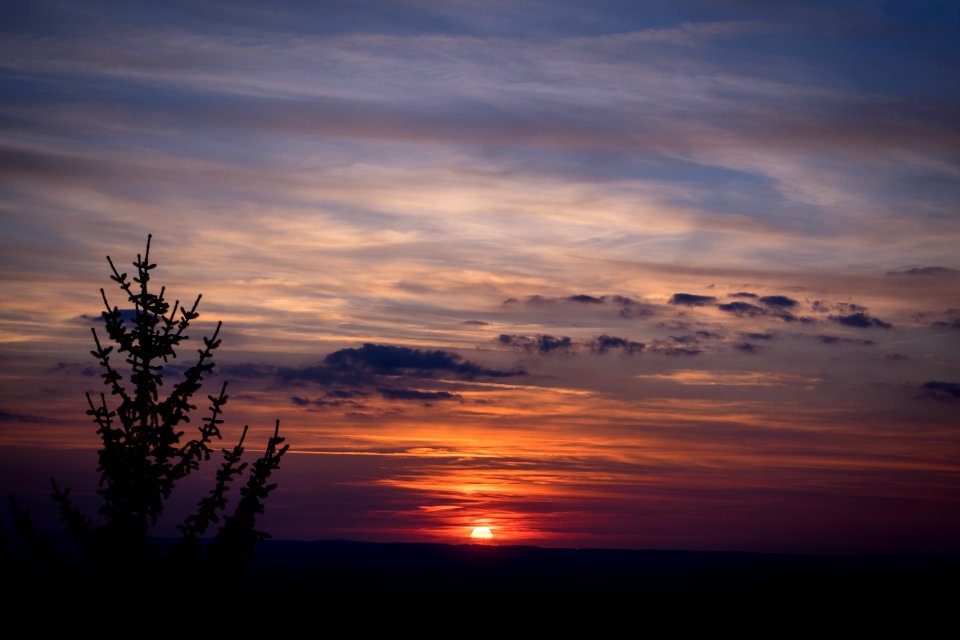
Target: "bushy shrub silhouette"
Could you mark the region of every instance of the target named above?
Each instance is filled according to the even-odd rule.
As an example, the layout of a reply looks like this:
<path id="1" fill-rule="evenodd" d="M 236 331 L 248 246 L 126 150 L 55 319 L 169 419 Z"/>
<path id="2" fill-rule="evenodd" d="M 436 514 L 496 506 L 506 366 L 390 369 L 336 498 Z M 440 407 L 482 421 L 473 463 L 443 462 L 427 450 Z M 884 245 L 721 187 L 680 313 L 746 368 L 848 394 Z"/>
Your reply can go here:
<path id="1" fill-rule="evenodd" d="M 101 440 L 98 468 L 101 524 L 96 523 L 73 504 L 69 489 L 61 489 L 51 477 L 53 492 L 64 528 L 70 539 L 84 549 L 98 571 L 133 573 L 152 565 L 207 561 L 223 567 L 239 567 L 252 552 L 254 544 L 269 535 L 254 528 L 257 515 L 263 513 L 264 501 L 276 485 L 268 482 L 289 447 L 279 435 L 279 420 L 262 456 L 249 465 L 241 460 L 247 425 L 235 447 L 223 450 L 213 489 L 198 502 L 196 510 L 178 528 L 183 537 L 163 554 L 147 539 L 151 525 L 156 523 L 178 482 L 212 458 L 214 442 L 221 438 L 222 412 L 227 399 L 225 382 L 217 395 L 208 395 L 209 407 L 193 438 L 187 440 L 182 429 L 196 406 L 190 402 L 214 367 L 213 354 L 220 345 L 220 322 L 210 337 L 203 338 L 197 357 L 163 398 L 164 366 L 177 357 L 177 350 L 188 338 L 186 331 L 197 318 L 201 295 L 189 308 L 175 301 L 172 308 L 165 298 L 165 288 L 153 286 L 151 273 L 157 266 L 150 262 L 150 235 L 144 252 L 133 264 L 137 274 L 131 278 L 119 270 L 108 255 L 112 279 L 121 289 L 132 309 L 123 310 L 109 303 L 105 290 L 100 290 L 105 309 L 102 315 L 111 345 L 103 343 L 96 329 L 92 329 L 95 348 L 91 353 L 99 362 L 102 380 L 110 392 L 94 397 L 87 393 L 88 409 Z M 232 513 L 227 514 L 227 493 L 232 482 L 246 473 L 247 478 Z M 126 376 L 115 366 L 112 357 L 123 354 L 129 368 Z M 221 524 L 210 543 L 200 541 L 213 524 Z"/>

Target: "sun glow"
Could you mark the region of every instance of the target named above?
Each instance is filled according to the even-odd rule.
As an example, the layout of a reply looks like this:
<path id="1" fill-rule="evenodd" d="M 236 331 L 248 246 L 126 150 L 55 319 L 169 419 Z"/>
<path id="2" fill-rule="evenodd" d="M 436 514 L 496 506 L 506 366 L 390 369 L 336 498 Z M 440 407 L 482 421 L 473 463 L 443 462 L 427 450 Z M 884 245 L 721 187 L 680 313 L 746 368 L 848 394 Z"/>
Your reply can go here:
<path id="1" fill-rule="evenodd" d="M 470 539 L 478 541 L 487 541 L 492 540 L 493 537 L 491 529 L 489 527 L 481 526 L 474 527 L 470 535 Z"/>

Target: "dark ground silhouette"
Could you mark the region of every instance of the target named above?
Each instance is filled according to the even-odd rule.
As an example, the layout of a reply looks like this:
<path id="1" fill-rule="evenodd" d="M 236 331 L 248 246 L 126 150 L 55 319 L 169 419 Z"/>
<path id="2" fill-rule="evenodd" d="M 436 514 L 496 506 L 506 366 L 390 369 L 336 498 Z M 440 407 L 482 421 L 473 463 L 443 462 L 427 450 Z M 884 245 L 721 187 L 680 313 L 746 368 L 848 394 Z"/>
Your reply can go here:
<path id="1" fill-rule="evenodd" d="M 756 553 L 593 549 L 564 549 L 512 546 L 375 543 L 340 541 L 310 542 L 269 541 L 259 547 L 256 560 L 247 568 L 248 585 L 308 588 L 336 595 L 419 594 L 426 596 L 465 594 L 529 594 L 563 596 L 611 596 L 633 594 L 657 595 L 665 597 L 690 596 L 776 600 L 781 598 L 806 597 L 833 598 L 841 601 L 897 598 L 903 601 L 953 602 L 960 584 L 960 557 L 879 555 L 854 557 Z"/>

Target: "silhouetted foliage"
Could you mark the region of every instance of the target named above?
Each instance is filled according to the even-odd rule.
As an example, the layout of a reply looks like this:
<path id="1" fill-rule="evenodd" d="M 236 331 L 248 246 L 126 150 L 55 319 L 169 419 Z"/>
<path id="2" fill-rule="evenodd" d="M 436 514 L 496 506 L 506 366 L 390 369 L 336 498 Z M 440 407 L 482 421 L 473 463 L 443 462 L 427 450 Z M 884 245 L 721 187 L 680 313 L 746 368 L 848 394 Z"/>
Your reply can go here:
<path id="1" fill-rule="evenodd" d="M 29 510 L 20 506 L 12 495 L 9 497 L 10 503 L 10 511 L 13 521 L 13 532 L 33 561 L 34 565 L 31 569 L 47 572 L 61 568 L 62 560 L 56 553 L 51 536 L 40 531 L 35 527 Z M 20 571 L 27 571 L 28 567 L 21 567 Z"/>
<path id="2" fill-rule="evenodd" d="M 209 408 L 192 439 L 184 439 L 183 426 L 196 406 L 190 402 L 214 367 L 213 354 L 221 345 L 219 322 L 211 337 L 204 337 L 195 362 L 187 368 L 166 397 L 161 397 L 164 364 L 177 357 L 177 350 L 188 337 L 186 332 L 197 317 L 201 295 L 188 308 L 175 301 L 171 307 L 164 297 L 166 289 L 151 287 L 150 236 L 145 251 L 133 264 L 137 274 L 132 278 L 118 269 L 108 255 L 112 281 L 116 282 L 133 308 L 133 315 L 110 304 L 105 291 L 101 289 L 106 333 L 115 346 L 104 345 L 95 329 L 91 329 L 96 349 L 90 352 L 99 361 L 102 379 L 116 405 L 112 409 L 105 392 L 96 397 L 87 394 L 88 409 L 101 440 L 98 465 L 102 523 L 97 524 L 73 505 L 69 489 L 61 489 L 51 477 L 52 497 L 59 507 L 60 519 L 71 540 L 87 552 L 97 571 L 132 573 L 162 557 L 146 538 L 151 525 L 155 524 L 177 483 L 194 471 L 214 454 L 213 443 L 221 438 L 222 412 L 227 399 L 225 382 L 217 395 L 209 395 Z M 199 541 L 212 525 L 224 519 L 209 547 L 219 566 L 240 567 L 253 550 L 254 543 L 270 536 L 254 529 L 256 516 L 263 513 L 263 502 L 276 485 L 268 482 L 289 447 L 279 435 L 279 419 L 263 455 L 254 462 L 233 513 L 224 517 L 230 483 L 245 472 L 249 464 L 241 461 L 247 425 L 235 447 L 222 450 L 223 457 L 213 489 L 197 503 L 197 510 L 178 527 L 183 536 L 169 555 L 178 562 L 200 562 L 204 546 Z M 27 514 L 12 504 L 18 534 L 30 541 L 39 541 Z M 126 380 L 110 358 L 124 353 L 129 370 Z"/>

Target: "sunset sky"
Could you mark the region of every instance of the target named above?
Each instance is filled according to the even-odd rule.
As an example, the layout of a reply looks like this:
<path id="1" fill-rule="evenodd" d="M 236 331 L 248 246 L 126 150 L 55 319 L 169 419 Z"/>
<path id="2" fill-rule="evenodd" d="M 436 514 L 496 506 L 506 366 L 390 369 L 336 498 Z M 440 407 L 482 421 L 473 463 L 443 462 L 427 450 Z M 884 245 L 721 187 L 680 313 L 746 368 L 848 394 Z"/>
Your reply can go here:
<path id="1" fill-rule="evenodd" d="M 152 232 L 156 280 L 182 301 L 203 293 L 195 339 L 223 320 L 223 344 L 205 394 L 230 380 L 225 446 L 249 423 L 251 449 L 261 446 L 277 417 L 291 446 L 261 525 L 277 538 L 465 542 L 474 527 L 489 527 L 497 544 L 842 553 L 960 551 L 960 5 L 954 2 L 564 1 L 267 2 L 202 0 L 149 3 L 42 1 L 4 4 L 0 22 L 0 490 L 17 493 L 41 522 L 54 522 L 46 477 L 60 477 L 93 514 L 97 439 L 82 394 L 101 389 L 89 331 L 100 322 L 100 286 L 121 309 L 128 308 L 110 281 L 106 254 L 128 267 Z M 156 531 L 169 533 L 207 484 L 198 477 Z"/>

